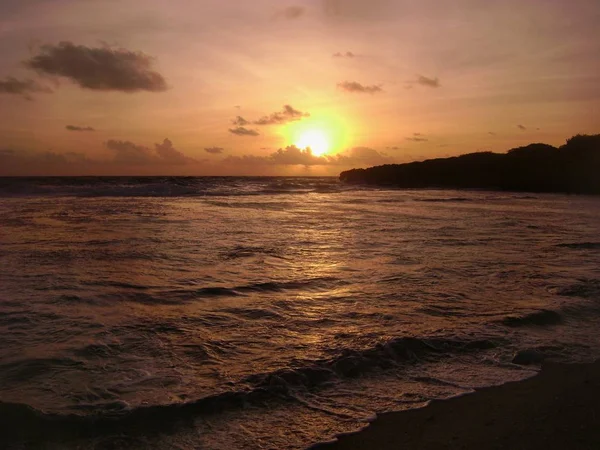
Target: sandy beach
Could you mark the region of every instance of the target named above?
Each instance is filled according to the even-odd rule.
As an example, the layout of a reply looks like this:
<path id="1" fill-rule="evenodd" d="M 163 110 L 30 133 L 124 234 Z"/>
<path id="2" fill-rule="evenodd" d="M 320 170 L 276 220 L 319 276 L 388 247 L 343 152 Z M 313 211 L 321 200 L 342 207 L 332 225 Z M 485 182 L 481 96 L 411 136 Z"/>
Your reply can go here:
<path id="1" fill-rule="evenodd" d="M 593 364 L 564 365 L 546 364 L 539 375 L 528 380 L 480 390 L 475 393 L 445 401 L 436 401 L 421 409 L 381 415 L 373 424 L 360 433 L 341 437 L 338 442 L 319 446 L 320 450 L 399 449 L 424 449 L 600 449 L 600 361 Z"/>

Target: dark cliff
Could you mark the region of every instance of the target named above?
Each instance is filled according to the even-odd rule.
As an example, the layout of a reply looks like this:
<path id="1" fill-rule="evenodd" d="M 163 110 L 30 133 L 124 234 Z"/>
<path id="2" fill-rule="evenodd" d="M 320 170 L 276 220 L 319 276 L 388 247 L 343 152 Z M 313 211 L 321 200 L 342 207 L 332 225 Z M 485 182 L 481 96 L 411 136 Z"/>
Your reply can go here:
<path id="1" fill-rule="evenodd" d="M 559 192 L 600 194 L 600 135 L 578 135 L 569 139 L 566 144 L 558 148 L 545 144 L 535 144 L 513 149 L 504 154 L 488 152 L 471 153 L 456 157 L 435 159 L 404 164 L 392 164 L 363 169 L 354 169 L 340 173 L 340 180 L 346 183 L 384 185 L 405 188 L 473 188 L 541 192 Z"/>

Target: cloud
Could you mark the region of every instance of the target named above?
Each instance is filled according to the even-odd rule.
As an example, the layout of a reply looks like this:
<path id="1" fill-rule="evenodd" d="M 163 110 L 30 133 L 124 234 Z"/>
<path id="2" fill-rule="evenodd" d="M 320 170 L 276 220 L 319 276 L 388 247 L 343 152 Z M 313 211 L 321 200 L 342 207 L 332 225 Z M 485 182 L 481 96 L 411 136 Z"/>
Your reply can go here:
<path id="1" fill-rule="evenodd" d="M 67 125 L 65 128 L 70 131 L 85 132 L 92 132 L 96 130 L 94 128 L 89 126 L 87 127 L 83 127 L 71 125 Z"/>
<path id="2" fill-rule="evenodd" d="M 104 143 L 107 148 L 112 151 L 112 155 L 104 158 L 92 159 L 83 153 L 69 152 L 39 152 L 24 150 L 0 149 L 0 174 L 7 175 L 47 175 L 51 174 L 78 175 L 124 175 L 147 174 L 145 175 L 196 173 L 203 168 L 199 161 L 188 157 L 174 148 L 173 144 L 169 139 L 165 139 L 162 143 L 156 144 L 151 148 L 128 141 L 116 140 L 110 140 Z"/>
<path id="3" fill-rule="evenodd" d="M 256 125 L 271 125 L 282 124 L 294 121 L 300 120 L 305 117 L 309 117 L 311 115 L 309 113 L 305 113 L 295 109 L 290 105 L 284 105 L 283 110 L 280 112 L 273 113 L 267 116 L 263 116 L 263 117 L 253 122 Z"/>
<path id="4" fill-rule="evenodd" d="M 183 153 L 174 148 L 172 142 L 168 139 L 164 139 L 163 143 L 155 145 L 154 151 L 147 147 L 135 144 L 129 141 L 114 140 L 110 140 L 105 143 L 106 147 L 115 152 L 113 162 L 128 165 L 144 165 L 157 164 L 180 165 L 195 161 L 191 158 L 186 157 Z"/>
<path id="5" fill-rule="evenodd" d="M 418 75 L 416 82 L 417 84 L 428 87 L 435 88 L 439 88 L 441 85 L 439 79 L 440 78 L 429 78 L 425 76 L 421 75 Z"/>
<path id="6" fill-rule="evenodd" d="M 17 151 L 10 149 L 0 149 L 0 174 L 7 175 L 42 175 L 62 173 L 68 173 L 72 175 L 81 174 L 82 168 L 92 163 L 84 154 L 71 152 L 67 153 L 57 153 L 52 151 L 40 152 L 34 152 L 23 150 Z"/>
<path id="7" fill-rule="evenodd" d="M 380 85 L 373 85 L 369 86 L 367 85 L 363 85 L 357 82 L 345 81 L 337 84 L 338 88 L 343 90 L 347 92 L 356 93 L 363 93 L 374 94 L 378 92 L 382 92 L 382 89 Z"/>
<path id="8" fill-rule="evenodd" d="M 224 148 L 220 147 L 207 147 L 209 148 L 204 148 L 205 151 L 210 154 L 221 154 L 224 152 Z"/>
<path id="9" fill-rule="evenodd" d="M 423 136 L 423 134 L 419 133 L 413 133 L 413 135 L 414 136 L 405 138 L 407 141 L 420 142 L 427 142 L 430 140 Z"/>
<path id="10" fill-rule="evenodd" d="M 496 136 L 498 134 L 494 132 L 489 131 L 491 132 L 488 132 L 488 134 L 492 136 Z"/>
<path id="11" fill-rule="evenodd" d="M 115 152 L 114 159 L 116 162 L 128 164 L 146 164 L 152 162 L 155 158 L 152 154 L 151 150 L 147 147 L 135 144 L 129 141 L 110 140 L 105 143 L 107 148 Z"/>
<path id="12" fill-rule="evenodd" d="M 166 162 L 173 164 L 184 164 L 193 161 L 192 159 L 187 157 L 181 152 L 174 148 L 173 143 L 167 138 L 165 138 L 162 144 L 155 144 L 155 151 L 159 158 Z"/>
<path id="13" fill-rule="evenodd" d="M 340 52 L 337 52 L 332 55 L 335 58 L 354 58 L 357 56 L 352 52 L 348 51 L 344 53 Z"/>
<path id="14" fill-rule="evenodd" d="M 237 116 L 232 122 L 233 125 L 238 126 L 244 126 L 249 124 L 250 122 L 240 116 Z"/>
<path id="15" fill-rule="evenodd" d="M 298 6 L 290 6 L 281 10 L 277 13 L 277 17 L 281 17 L 288 20 L 292 20 L 297 19 L 304 15 L 306 11 L 304 7 Z"/>
<path id="16" fill-rule="evenodd" d="M 233 128 L 229 128 L 229 132 L 236 135 L 241 136 L 259 136 L 260 134 L 257 130 L 251 129 L 249 129 L 245 127 L 239 126 L 240 127 Z"/>
<path id="17" fill-rule="evenodd" d="M 222 162 L 231 165 L 256 166 L 266 166 L 270 165 L 287 166 L 293 166 L 298 165 L 307 166 L 344 166 L 346 167 L 364 165 L 374 165 L 390 163 L 394 161 L 392 158 L 373 149 L 365 147 L 356 147 L 344 153 L 336 155 L 315 156 L 309 148 L 301 149 L 293 145 L 285 148 L 281 148 L 275 152 L 267 156 L 246 155 L 240 156 L 230 156 Z"/>
<path id="18" fill-rule="evenodd" d="M 53 91 L 49 88 L 41 85 L 35 81 L 30 79 L 22 80 L 12 77 L 8 77 L 3 80 L 0 80 L 0 94 L 9 94 L 20 95 L 29 100 L 32 100 L 30 94 L 35 93 L 52 93 Z"/>
<path id="19" fill-rule="evenodd" d="M 527 128 L 521 124 L 520 124 L 516 126 L 518 127 L 518 128 L 523 131 L 527 130 Z"/>
<path id="20" fill-rule="evenodd" d="M 84 89 L 103 91 L 118 91 L 130 93 L 141 91 L 159 92 L 167 89 L 166 81 L 160 73 L 152 70 L 153 58 L 141 52 L 134 52 L 120 48 L 111 48 L 107 46 L 99 48 L 92 48 L 67 42 L 61 42 L 57 45 L 45 45 L 40 48 L 40 52 L 25 62 L 25 65 L 41 74 L 62 77 L 69 79 Z"/>
<path id="21" fill-rule="evenodd" d="M 251 122 L 240 116 L 237 116 L 231 123 L 235 126 L 227 131 L 231 133 L 240 136 L 259 136 L 259 131 L 249 128 L 246 126 L 250 124 L 261 126 L 274 125 L 278 125 L 300 120 L 306 117 L 310 117 L 309 113 L 302 112 L 294 108 L 290 105 L 284 105 L 282 111 L 276 112 L 262 117 L 257 120 Z"/>

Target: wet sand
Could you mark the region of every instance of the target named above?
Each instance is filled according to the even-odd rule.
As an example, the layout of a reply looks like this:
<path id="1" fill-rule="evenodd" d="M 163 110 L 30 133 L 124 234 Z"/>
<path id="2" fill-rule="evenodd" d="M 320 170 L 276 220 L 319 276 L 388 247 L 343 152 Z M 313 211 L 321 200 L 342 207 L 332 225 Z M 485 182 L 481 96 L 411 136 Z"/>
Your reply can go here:
<path id="1" fill-rule="evenodd" d="M 479 390 L 475 393 L 445 401 L 435 401 L 425 408 L 395 413 L 383 414 L 365 430 L 357 434 L 340 437 L 338 442 L 318 446 L 319 450 L 398 449 L 407 450 L 470 449 L 600 449 L 600 361 L 593 364 L 564 365 L 546 364 L 539 375 L 524 381 Z"/>

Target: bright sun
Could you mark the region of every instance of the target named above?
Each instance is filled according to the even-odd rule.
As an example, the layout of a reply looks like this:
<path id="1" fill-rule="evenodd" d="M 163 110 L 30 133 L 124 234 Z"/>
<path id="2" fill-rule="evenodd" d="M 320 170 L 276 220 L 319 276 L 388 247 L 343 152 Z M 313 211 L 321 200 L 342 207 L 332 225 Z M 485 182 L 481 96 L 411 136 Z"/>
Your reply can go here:
<path id="1" fill-rule="evenodd" d="M 348 145 L 348 127 L 340 116 L 336 114 L 315 114 L 309 118 L 287 124 L 282 130 L 282 135 L 285 145 L 293 145 L 302 150 L 310 148 L 313 155 L 319 157 L 327 154 L 330 155 L 344 148 Z"/>
<path id="2" fill-rule="evenodd" d="M 322 156 L 330 150 L 330 143 L 329 138 L 324 131 L 315 129 L 311 130 L 308 130 L 301 133 L 295 143 L 296 148 L 304 149 L 310 147 L 313 155 L 318 156 Z"/>

